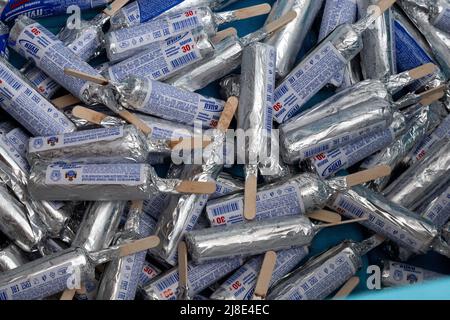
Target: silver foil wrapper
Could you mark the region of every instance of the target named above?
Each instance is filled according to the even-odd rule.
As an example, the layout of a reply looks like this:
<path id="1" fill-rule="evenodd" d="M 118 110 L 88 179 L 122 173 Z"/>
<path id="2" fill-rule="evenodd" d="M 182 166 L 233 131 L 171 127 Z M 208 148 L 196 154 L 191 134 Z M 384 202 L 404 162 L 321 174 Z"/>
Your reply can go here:
<path id="1" fill-rule="evenodd" d="M 434 147 L 423 161 L 416 163 L 412 166 L 384 190 L 383 194 L 390 200 L 411 210 L 414 210 L 423 203 L 427 195 L 432 193 L 450 179 L 450 142 L 447 140 L 443 140 Z"/>
<path id="2" fill-rule="evenodd" d="M 197 263 L 201 263 L 215 259 L 228 258 L 240 256 L 245 257 L 260 254 L 270 250 L 276 251 L 309 245 L 317 232 L 317 230 L 308 218 L 304 216 L 297 216 L 293 217 L 283 217 L 259 221 L 250 222 L 221 228 L 209 228 L 191 231 L 186 234 L 186 240 L 192 259 Z"/>
<path id="3" fill-rule="evenodd" d="M 386 79 L 390 76 L 397 73 L 396 71 L 395 50 L 396 49 L 394 39 L 394 24 L 393 15 L 391 9 L 388 9 L 384 14 L 375 21 L 375 23 L 362 34 L 363 42 L 364 46 L 361 52 L 362 73 L 365 79 Z M 369 6 L 377 4 L 377 1 L 373 0 L 357 0 L 358 5 L 359 17 L 362 18 L 368 13 Z"/>
<path id="4" fill-rule="evenodd" d="M 308 173 L 295 176 L 285 181 L 281 181 L 258 188 L 257 196 L 256 215 L 256 220 L 262 220 L 285 216 L 305 214 L 324 207 L 336 191 L 347 189 L 345 178 L 341 177 L 330 179 L 326 181 L 319 178 L 316 174 Z M 240 223 L 245 221 L 243 208 L 244 196 L 242 192 L 234 194 L 208 201 L 206 208 L 208 218 L 212 226 L 226 225 Z"/>
<path id="5" fill-rule="evenodd" d="M 9 191 L 7 187 L 2 183 L 0 186 L 0 194 L 1 198 L 0 205 L 0 218 L 1 222 L 0 225 L 1 231 L 19 247 L 26 252 L 30 252 L 38 250 L 46 234 L 45 229 L 40 220 L 33 219 L 28 216 L 25 206 L 20 203 Z"/>
<path id="6" fill-rule="evenodd" d="M 0 250 L 0 272 L 3 272 L 14 269 L 29 262 L 28 259 L 20 248 L 13 244 L 11 244 Z"/>
<path id="7" fill-rule="evenodd" d="M 383 264 L 382 276 L 381 280 L 384 287 L 396 287 L 408 285 L 412 285 L 420 283 L 431 280 L 436 280 L 440 278 L 445 277 L 445 275 L 441 274 L 421 268 L 415 266 L 397 262 L 391 261 L 385 261 Z"/>
<path id="8" fill-rule="evenodd" d="M 397 2 L 403 10 L 408 16 L 424 36 L 432 49 L 439 64 L 447 77 L 450 75 L 450 65 L 448 61 L 450 46 L 450 35 L 435 27 L 431 24 L 429 18 L 430 8 L 428 0 L 401 0 Z"/>
<path id="9" fill-rule="evenodd" d="M 36 161 L 57 161 L 60 159 L 88 159 L 92 163 L 102 163 L 111 161 L 115 161 L 124 163 L 129 162 L 134 162 L 141 163 L 146 162 L 149 151 L 147 139 L 144 133 L 134 126 L 128 125 L 127 126 L 115 127 L 104 129 L 96 129 L 55 136 L 31 138 L 28 155 L 28 160 L 32 164 Z"/>
<path id="10" fill-rule="evenodd" d="M 192 297 L 209 287 L 231 272 L 240 267 L 243 263 L 243 259 L 238 258 L 215 261 L 197 265 L 192 262 L 188 263 L 188 276 L 189 290 L 188 295 Z M 145 300 L 176 300 L 179 292 L 178 286 L 179 282 L 178 268 L 176 267 L 153 279 L 149 284 L 145 285 L 142 289 L 142 294 Z"/>
<path id="11" fill-rule="evenodd" d="M 331 150 L 345 145 L 359 138 L 362 133 L 367 133 L 388 127 L 391 123 L 393 119 L 393 111 L 389 102 L 374 96 L 359 104 L 352 104 L 343 109 L 339 109 L 334 105 L 329 105 L 329 107 L 321 110 L 313 115 L 314 119 L 307 117 L 314 111 L 308 111 L 291 121 L 279 127 L 280 133 L 281 154 L 284 161 L 290 164 L 294 164 L 298 161 L 311 157 L 325 151 Z M 313 110 L 319 110 L 318 105 Z M 347 96 L 345 100 L 351 97 Z M 340 93 L 348 91 L 345 90 Z"/>
<path id="12" fill-rule="evenodd" d="M 270 14 L 266 22 L 267 23 L 274 21 L 282 16 L 292 10 L 296 12 L 297 16 L 291 23 L 275 33 L 265 40 L 265 43 L 273 46 L 277 50 L 276 73 L 277 78 L 285 78 L 292 69 L 298 54 L 308 33 L 311 29 L 312 25 L 322 6 L 323 0 L 277 0 L 273 6 Z"/>
<path id="13" fill-rule="evenodd" d="M 72 247 L 78 247 L 90 252 L 106 248 L 110 245 L 117 231 L 124 208 L 125 210 L 126 201 L 99 201 L 89 203 L 82 221 L 72 242 Z"/>
<path id="14" fill-rule="evenodd" d="M 448 33 L 450 32 L 450 24 L 448 19 L 450 12 L 450 3 L 446 0 L 429 0 L 430 10 L 429 14 L 430 22 L 432 25 L 441 30 Z"/>
<path id="15" fill-rule="evenodd" d="M 358 186 L 346 191 L 338 193 L 328 205 L 341 214 L 351 218 L 368 218 L 368 220 L 360 222 L 362 225 L 396 243 L 400 246 L 416 253 L 423 254 L 427 253 L 431 248 L 431 246 L 438 233 L 437 229 L 431 225 L 424 219 L 419 217 L 411 211 L 387 199 L 381 195 L 371 190 L 361 186 Z"/>
<path id="16" fill-rule="evenodd" d="M 245 168 L 246 174 L 258 177 L 258 167 L 263 167 L 270 166 L 270 150 L 272 126 L 273 122 L 272 118 L 273 92 L 275 85 L 275 67 L 276 51 L 272 46 L 260 43 L 256 43 L 250 45 L 244 49 L 242 61 L 239 106 L 237 113 L 237 128 L 250 138 L 242 144 L 243 149 L 237 151 L 238 158 L 241 162 L 246 164 Z"/>
<path id="17" fill-rule="evenodd" d="M 244 190 L 245 185 L 243 181 L 239 179 L 233 177 L 229 174 L 223 172 L 217 177 L 216 182 L 216 191 L 215 193 L 211 195 L 209 199 L 215 199 L 226 195 L 229 194 Z"/>
<path id="18" fill-rule="evenodd" d="M 182 182 L 177 179 L 163 179 L 159 178 L 153 167 L 146 164 L 91 164 L 69 163 L 57 163 L 51 164 L 43 162 L 36 162 L 32 169 L 29 179 L 28 189 L 32 197 L 37 200 L 83 201 L 147 200 L 154 192 L 159 192 L 178 193 L 175 188 Z"/>
<path id="19" fill-rule="evenodd" d="M 425 218 L 432 222 L 436 227 L 440 228 L 444 227 L 445 223 L 450 219 L 450 186 L 448 186 L 449 183 L 446 184 L 430 197 L 427 200 L 416 212 L 420 214 Z"/>
<path id="20" fill-rule="evenodd" d="M 181 241 L 187 231 L 192 230 L 196 224 L 209 198 L 209 195 L 187 195 L 175 196 L 170 196 L 168 204 L 159 218 L 155 233 L 161 240 L 160 245 L 151 251 L 170 264 L 175 265 L 176 261 L 177 248 L 179 241 Z M 205 161 L 203 165 L 184 165 L 183 169 L 180 175 L 180 179 L 188 179 L 194 181 L 208 181 L 215 180 L 223 168 L 222 161 L 223 151 L 223 144 L 225 140 L 225 134 L 220 132 L 216 132 L 213 138 L 213 142 L 205 150 L 206 154 L 204 156 Z"/>
<path id="21" fill-rule="evenodd" d="M 240 75 L 234 74 L 230 74 L 232 75 L 227 76 L 220 81 L 220 91 L 221 97 L 225 100 L 232 96 L 239 97 L 240 95 Z"/>
<path id="22" fill-rule="evenodd" d="M 411 122 L 408 126 L 406 132 L 402 134 L 390 145 L 374 155 L 366 159 L 361 166 L 364 168 L 370 168 L 379 165 L 389 165 L 393 170 L 397 167 L 415 145 L 425 137 L 429 127 L 430 121 L 430 111 L 428 108 L 420 111 L 410 120 Z M 390 175 L 385 177 L 382 177 L 368 183 L 371 188 L 377 191 L 382 191 L 387 185 L 390 179 Z"/>

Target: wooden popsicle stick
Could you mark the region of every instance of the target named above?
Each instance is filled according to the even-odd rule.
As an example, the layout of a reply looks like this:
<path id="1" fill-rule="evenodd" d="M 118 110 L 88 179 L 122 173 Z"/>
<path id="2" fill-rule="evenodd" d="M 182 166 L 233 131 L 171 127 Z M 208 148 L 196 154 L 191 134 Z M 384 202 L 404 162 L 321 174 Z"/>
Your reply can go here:
<path id="1" fill-rule="evenodd" d="M 51 101 L 54 106 L 55 106 L 59 109 L 63 109 L 66 107 L 71 106 L 77 104 L 81 102 L 78 98 L 70 94 L 66 95 L 65 95 L 52 100 Z"/>
<path id="2" fill-rule="evenodd" d="M 419 103 L 423 106 L 427 106 L 436 101 L 444 97 L 445 95 L 446 86 L 444 85 L 437 87 L 429 90 L 420 94 L 421 99 Z"/>
<path id="3" fill-rule="evenodd" d="M 207 137 L 205 137 L 201 139 L 197 137 L 192 137 L 194 138 L 182 138 L 179 140 L 171 140 L 169 143 L 169 147 L 174 150 L 182 150 L 193 149 L 194 146 L 200 146 L 204 148 L 211 144 L 212 140 Z"/>
<path id="4" fill-rule="evenodd" d="M 177 191 L 181 193 L 194 194 L 213 194 L 216 190 L 216 183 L 211 181 L 206 182 L 198 181 L 182 181 L 176 188 Z"/>
<path id="5" fill-rule="evenodd" d="M 336 294 L 333 298 L 333 300 L 341 299 L 345 298 L 351 294 L 358 285 L 359 285 L 360 281 L 359 277 L 355 276 L 354 276 L 347 281 Z"/>
<path id="6" fill-rule="evenodd" d="M 435 64 L 431 63 L 428 63 L 408 71 L 409 75 L 414 79 L 420 79 L 424 77 L 432 74 L 437 71 L 437 67 Z"/>
<path id="7" fill-rule="evenodd" d="M 238 107 L 239 101 L 236 97 L 233 96 L 228 98 L 227 102 L 225 104 L 224 109 L 221 114 L 221 116 L 218 122 L 217 129 L 225 133 L 228 129 L 236 111 Z"/>
<path id="8" fill-rule="evenodd" d="M 83 119 L 92 123 L 100 125 L 102 122 L 107 116 L 107 115 L 87 108 L 82 106 L 75 106 L 72 111 L 72 115 L 78 118 Z"/>
<path id="9" fill-rule="evenodd" d="M 342 216 L 335 212 L 330 211 L 326 210 L 318 210 L 311 213 L 307 214 L 308 218 L 324 222 L 331 223 L 338 223 L 342 221 Z"/>
<path id="10" fill-rule="evenodd" d="M 217 32 L 215 36 L 211 38 L 211 42 L 214 44 L 220 43 L 222 41 L 226 38 L 232 36 L 237 36 L 237 31 L 236 29 L 231 27 L 218 32 Z"/>
<path id="11" fill-rule="evenodd" d="M 103 11 L 103 13 L 111 17 L 112 16 L 119 10 L 129 2 L 131 0 L 116 0 L 109 5 Z"/>
<path id="12" fill-rule="evenodd" d="M 246 177 L 245 185 L 244 198 L 244 215 L 245 219 L 250 220 L 254 220 L 256 216 L 256 205 L 257 183 L 257 176 L 253 175 L 250 175 Z"/>
<path id="13" fill-rule="evenodd" d="M 186 288 L 188 285 L 188 262 L 187 247 L 185 242 L 181 241 L 178 246 L 178 263 L 179 281 L 179 285 L 180 289 L 181 287 Z"/>
<path id="14" fill-rule="evenodd" d="M 343 221 L 334 223 L 327 224 L 323 224 L 317 225 L 316 226 L 320 228 L 326 228 L 331 227 L 344 225 L 349 224 L 366 221 L 368 220 L 368 217 L 363 217 L 365 218 L 360 218 L 348 220 Z"/>
<path id="15" fill-rule="evenodd" d="M 273 251 L 268 251 L 265 255 L 257 281 L 252 301 L 253 300 L 264 300 L 266 297 L 272 279 L 272 275 L 276 264 L 277 258 L 277 254 Z"/>
<path id="16" fill-rule="evenodd" d="M 393 5 L 396 1 L 397 0 L 381 0 L 375 5 L 379 7 L 380 11 L 379 13 L 378 11 L 378 16 L 380 16 Z"/>
<path id="17" fill-rule="evenodd" d="M 64 300 L 66 301 L 73 300 L 73 299 L 75 295 L 77 290 L 75 289 L 66 289 L 62 294 L 60 298 L 60 300 Z"/>
<path id="18" fill-rule="evenodd" d="M 138 200 L 134 201 L 132 201 L 130 208 L 130 210 L 142 211 L 143 207 L 144 201 Z"/>
<path id="19" fill-rule="evenodd" d="M 362 184 L 366 182 L 374 180 L 381 177 L 388 176 L 390 175 L 392 170 L 390 166 L 386 165 L 380 165 L 369 169 L 365 170 L 349 175 L 346 178 L 347 184 L 350 188 L 351 187 Z"/>
<path id="20" fill-rule="evenodd" d="M 297 15 L 298 14 L 294 11 L 289 11 L 289 12 L 278 19 L 268 24 L 264 27 L 264 31 L 268 33 L 271 33 L 283 27 L 295 19 L 296 19 Z"/>
<path id="21" fill-rule="evenodd" d="M 257 5 L 244 8 L 235 10 L 234 9 L 233 14 L 236 18 L 235 20 L 241 20 L 262 15 L 267 14 L 271 11 L 271 5 L 267 3 Z"/>
<path id="22" fill-rule="evenodd" d="M 81 79 L 99 84 L 100 85 L 105 85 L 109 84 L 109 80 L 101 76 L 95 76 L 76 70 L 68 68 L 65 68 L 64 71 L 65 74 Z"/>
<path id="23" fill-rule="evenodd" d="M 121 110 L 118 114 L 124 119 L 135 126 L 135 127 L 139 129 L 147 135 L 151 134 L 152 130 L 145 122 L 134 114 L 126 110 Z"/>
<path id="24" fill-rule="evenodd" d="M 124 257 L 130 255 L 156 247 L 160 244 L 160 240 L 158 236 L 151 236 L 142 239 L 136 240 L 132 242 L 126 244 L 120 245 L 119 249 L 120 251 L 120 257 Z"/>

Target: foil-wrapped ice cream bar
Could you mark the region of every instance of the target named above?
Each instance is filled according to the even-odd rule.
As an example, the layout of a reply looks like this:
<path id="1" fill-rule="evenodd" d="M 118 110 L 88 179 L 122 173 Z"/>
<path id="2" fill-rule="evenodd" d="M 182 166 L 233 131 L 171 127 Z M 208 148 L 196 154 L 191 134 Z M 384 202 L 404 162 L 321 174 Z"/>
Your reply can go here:
<path id="1" fill-rule="evenodd" d="M 357 12 L 357 7 L 356 0 L 346 0 L 342 1 L 336 0 L 327 0 L 325 6 L 320 29 L 319 33 L 318 42 L 322 41 L 324 39 L 340 25 L 343 24 L 350 24 L 356 22 Z M 350 71 L 348 70 L 352 67 L 348 64 L 345 69 L 340 72 L 338 72 L 331 82 L 334 86 L 339 87 L 341 86 L 344 79 L 344 73 Z"/>
<path id="2" fill-rule="evenodd" d="M 147 159 L 149 152 L 146 135 L 132 125 L 95 129 L 75 132 L 67 134 L 42 137 L 31 138 L 29 144 L 28 158 L 31 164 L 38 160 L 45 161 L 56 161 L 60 159 L 89 159 L 89 162 L 95 162 L 99 163 L 113 161 L 125 163 L 130 162 L 144 163 Z"/>
<path id="3" fill-rule="evenodd" d="M 384 287 L 394 287 L 417 284 L 425 281 L 436 280 L 440 278 L 445 277 L 445 275 L 441 274 L 418 267 L 412 265 L 391 261 L 385 261 L 383 265 L 382 276 L 381 280 Z"/>
<path id="4" fill-rule="evenodd" d="M 224 106 L 224 102 L 220 100 L 203 96 L 199 94 L 176 88 L 168 84 L 143 78 L 131 76 L 121 83 L 108 85 L 102 89 L 108 91 L 111 89 L 117 97 L 117 102 L 125 108 L 160 117 L 164 119 L 190 125 L 194 125 L 196 122 L 200 123 L 205 127 L 215 127 L 220 116 Z"/>
<path id="5" fill-rule="evenodd" d="M 450 187 L 448 186 L 437 192 L 437 196 L 434 197 L 422 212 L 420 211 L 415 211 L 422 215 L 426 219 L 430 221 L 439 228 L 443 227 L 450 218 Z"/>
<path id="6" fill-rule="evenodd" d="M 315 225 L 305 216 L 298 215 L 296 216 L 282 217 L 255 221 L 218 228 L 208 228 L 190 231 L 186 235 L 186 242 L 188 246 L 191 257 L 196 263 L 200 263 L 223 258 L 252 256 L 266 252 L 270 250 L 277 251 L 290 249 L 296 247 L 308 246 L 320 229 L 320 225 Z"/>
<path id="7" fill-rule="evenodd" d="M 31 16 L 36 18 L 47 17 L 57 15 L 62 15 L 67 14 L 67 9 L 73 5 L 77 6 L 82 10 L 86 10 L 103 6 L 105 6 L 111 1 L 107 0 L 70 0 L 66 1 L 50 0 L 40 0 L 31 2 L 25 1 L 18 2 L 13 0 L 2 0 L 0 7 L 0 20 L 9 22 L 14 20 L 21 15 Z"/>
<path id="8" fill-rule="evenodd" d="M 333 209 L 349 218 L 368 218 L 368 220 L 360 222 L 362 225 L 382 236 L 413 252 L 420 254 L 425 254 L 431 249 L 431 245 L 438 234 L 438 230 L 427 221 L 419 217 L 411 211 L 362 186 L 358 186 L 346 191 L 338 193 L 329 204 Z"/>
<path id="9" fill-rule="evenodd" d="M 75 131 L 75 125 L 60 111 L 52 104 L 37 92 L 25 79 L 22 74 L 5 60 L 0 57 L 0 79 L 2 80 L 0 84 L 0 106 L 14 118 L 31 133 L 35 135 L 42 135 L 57 134 Z"/>
<path id="10" fill-rule="evenodd" d="M 446 0 L 430 0 L 429 3 L 430 7 L 429 8 L 430 12 L 429 13 L 430 23 L 437 28 L 445 32 L 450 33 L 450 2 Z"/>
<path id="11" fill-rule="evenodd" d="M 345 190 L 346 184 L 342 178 L 336 178 L 325 181 L 320 179 L 317 175 L 309 173 L 305 173 L 293 177 L 285 181 L 278 182 L 264 186 L 258 189 L 256 207 L 256 220 L 263 220 L 278 217 L 304 214 L 324 207 L 332 195 L 338 190 Z M 230 225 L 244 222 L 244 196 L 242 192 L 234 194 L 213 200 L 208 201 L 206 208 L 206 212 L 211 225 L 213 226 Z"/>
<path id="12" fill-rule="evenodd" d="M 14 244 L 10 244 L 0 250 L 0 272 L 3 272 L 14 269 L 20 266 L 25 264 L 29 261 L 22 250 Z"/>
<path id="13" fill-rule="evenodd" d="M 80 29 L 65 27 L 59 32 L 57 36 L 65 45 L 84 61 L 87 61 L 99 54 L 103 45 L 103 33 L 102 29 L 109 20 L 110 16 L 104 13 L 100 13 L 92 19 L 87 21 L 83 20 L 81 22 Z M 28 80 L 36 86 L 41 94 L 48 98 L 52 97 L 60 88 L 59 84 L 36 66 L 32 65 L 27 67 L 24 74 Z"/>
<path id="14" fill-rule="evenodd" d="M 44 72 L 73 95 L 86 103 L 91 104 L 94 102 L 99 102 L 92 97 L 92 93 L 86 89 L 99 86 L 88 81 L 74 77 L 65 73 L 65 69 L 71 69 L 88 74 L 95 77 L 99 77 L 100 73 L 79 57 L 60 40 L 53 34 L 40 24 L 25 16 L 22 16 L 15 20 L 15 25 L 11 28 L 9 44 L 13 49 L 26 58 L 31 60 Z M 114 101 L 110 97 L 105 104 L 110 108 L 115 109 Z M 102 92 L 102 94 L 95 97 L 101 100 L 109 98 L 105 96 L 106 92 Z"/>
<path id="15" fill-rule="evenodd" d="M 378 237 L 372 237 L 360 242 L 346 241 L 330 249 L 315 257 L 311 258 L 308 262 L 279 281 L 269 292 L 267 299 L 270 300 L 323 300 L 339 288 L 359 270 L 363 266 L 362 256 L 382 242 Z"/>
<path id="16" fill-rule="evenodd" d="M 140 277 L 144 267 L 146 251 L 140 252 L 111 261 L 106 267 L 102 277 L 97 295 L 97 300 L 134 300 L 138 286 Z M 117 242 L 124 243 L 131 240 L 149 236 L 154 230 L 156 226 L 156 222 L 150 217 L 141 213 L 139 206 L 130 208 L 124 229 L 119 235 Z"/>
<path id="17" fill-rule="evenodd" d="M 368 97 L 368 100 L 359 104 L 352 104 L 343 109 L 338 109 L 331 105 L 327 110 L 319 111 L 323 116 L 319 118 L 315 119 L 308 118 L 308 114 L 313 112 L 308 111 L 293 120 L 279 127 L 280 132 L 281 156 L 286 163 L 293 164 L 301 160 L 312 157 L 323 152 L 335 149 L 339 147 L 344 146 L 358 139 L 363 135 L 368 133 L 385 129 L 390 125 L 393 120 L 393 109 L 390 103 L 384 99 L 377 97 Z M 314 110 L 319 110 L 316 106 Z"/>
<path id="18" fill-rule="evenodd" d="M 197 31 L 188 31 L 167 40 L 152 43 L 147 49 L 127 59 L 109 67 L 104 73 L 109 79 L 115 82 L 119 82 L 125 80 L 127 76 L 133 75 L 152 80 L 158 80 L 162 81 L 181 72 L 187 67 L 198 61 L 210 56 L 214 53 L 214 45 L 209 39 L 208 35 L 203 30 Z M 109 58 L 112 62 L 116 57 L 109 55 Z"/>
<path id="19" fill-rule="evenodd" d="M 388 199 L 411 210 L 414 210 L 421 205 L 427 196 L 444 184 L 450 179 L 450 142 L 447 140 L 443 140 L 435 146 L 424 160 L 413 165 L 384 190 L 383 193 Z"/>
<path id="20" fill-rule="evenodd" d="M 161 41 L 195 29 L 200 28 L 209 36 L 214 36 L 219 25 L 241 19 L 237 11 L 231 11 L 219 13 L 215 13 L 208 7 L 195 7 L 162 16 L 148 22 L 136 26 L 110 31 L 105 37 L 106 44 L 105 45 L 110 56 L 114 55 L 117 58 L 119 54 L 121 59 L 128 57 L 144 49 L 154 42 Z"/>
<path id="21" fill-rule="evenodd" d="M 7 59 L 9 55 L 7 44 L 9 36 L 9 28 L 4 24 L 0 22 L 0 56 L 1 56 Z"/>
<path id="22" fill-rule="evenodd" d="M 26 132 L 20 127 L 13 125 L 8 122 L 3 122 L 5 123 L 0 123 L 0 134 L 4 135 L 8 141 L 11 143 L 14 148 L 21 156 L 25 158 L 28 151 L 28 142 L 30 137 L 28 133 Z M 4 124 L 8 126 L 8 128 L 3 127 Z"/>
<path id="23" fill-rule="evenodd" d="M 428 110 L 424 109 L 417 112 L 410 121 L 410 125 L 407 125 L 407 129 L 404 133 L 397 137 L 395 141 L 381 151 L 366 159 L 361 165 L 362 168 L 369 168 L 378 165 L 386 164 L 395 169 L 407 155 L 414 146 L 425 137 L 429 127 L 431 114 L 429 108 Z M 383 190 L 388 184 L 390 177 L 382 177 L 370 182 L 369 183 L 370 188 L 379 191 Z"/>
<path id="24" fill-rule="evenodd" d="M 247 262 L 225 281 L 210 297 L 213 300 L 251 300 L 253 296 L 259 272 L 263 261 L 263 256 L 253 258 Z M 310 252 L 306 246 L 277 252 L 277 259 L 269 287 L 276 283 L 295 268 L 306 256 Z"/>
<path id="25" fill-rule="evenodd" d="M 215 199 L 233 193 L 244 190 L 244 183 L 242 180 L 235 178 L 229 174 L 223 172 L 217 177 L 216 182 L 216 189 L 215 193 L 210 196 L 210 199 Z"/>
<path id="26" fill-rule="evenodd" d="M 316 17 L 321 9 L 323 0 L 277 0 L 274 5 L 266 23 L 272 22 L 292 10 L 296 12 L 297 16 L 291 23 L 275 33 L 265 40 L 265 43 L 273 46 L 277 50 L 276 73 L 277 78 L 283 78 L 289 74 L 293 67 L 297 56 L 307 35 L 311 28 Z"/>
<path id="27" fill-rule="evenodd" d="M 139 288 L 141 288 L 147 285 L 151 282 L 151 280 L 162 273 L 162 270 L 158 267 L 156 267 L 153 263 L 146 261 L 144 261 L 144 265 L 142 271 L 142 272 L 139 278 L 139 282 L 137 291 L 140 292 Z"/>
<path id="28" fill-rule="evenodd" d="M 408 154 L 404 160 L 405 164 L 412 165 L 422 160 L 428 155 L 435 145 L 439 144 L 443 140 L 450 138 L 450 115 L 443 119 L 440 125 L 431 133 L 424 139 Z"/>
<path id="29" fill-rule="evenodd" d="M 28 189 L 32 197 L 37 200 L 89 201 L 139 200 L 144 200 L 150 197 L 152 193 L 160 191 L 162 192 L 177 193 L 177 188 L 182 182 L 177 179 L 160 179 L 152 166 L 145 164 L 130 163 L 126 164 L 91 164 L 72 162 L 74 163 L 54 163 L 36 162 L 32 169 L 29 179 Z"/>
<path id="30" fill-rule="evenodd" d="M 394 19 L 391 9 L 388 9 L 385 13 L 376 20 L 373 25 L 364 32 L 362 36 L 363 40 L 363 48 L 361 52 L 361 58 L 362 72 L 365 79 L 386 79 L 396 73 L 396 57 L 394 35 Z M 369 12 L 370 6 L 376 4 L 377 0 L 358 0 L 358 7 L 359 17 L 362 18 Z"/>
<path id="31" fill-rule="evenodd" d="M 243 259 L 237 258 L 232 259 L 227 259 L 210 262 L 203 264 L 198 264 L 188 263 L 189 296 L 194 296 L 215 283 L 228 274 L 238 268 L 243 264 Z M 176 300 L 178 292 L 179 276 L 177 268 L 173 268 L 154 279 L 147 285 L 142 288 L 142 296 L 147 300 Z"/>

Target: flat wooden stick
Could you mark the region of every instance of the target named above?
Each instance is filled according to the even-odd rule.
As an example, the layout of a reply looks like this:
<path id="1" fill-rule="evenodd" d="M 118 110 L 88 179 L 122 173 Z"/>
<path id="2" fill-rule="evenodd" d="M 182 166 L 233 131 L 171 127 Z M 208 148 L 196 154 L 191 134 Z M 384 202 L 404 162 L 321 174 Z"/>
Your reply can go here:
<path id="1" fill-rule="evenodd" d="M 268 33 L 271 33 L 283 27 L 293 20 L 297 17 L 297 13 L 294 11 L 289 11 L 289 12 L 278 19 L 268 24 L 264 27 L 264 31 Z"/>
<path id="2" fill-rule="evenodd" d="M 113 15 L 130 1 L 131 0 L 115 0 L 114 2 L 109 5 L 108 6 L 108 7 L 103 10 L 103 13 L 109 16 L 113 16 Z"/>
<path id="3" fill-rule="evenodd" d="M 335 223 L 326 224 L 322 224 L 316 226 L 320 228 L 325 228 L 338 226 L 355 223 L 365 221 L 369 220 L 368 219 L 368 217 L 363 217 L 365 218 L 360 218 L 343 221 Z"/>
<path id="4" fill-rule="evenodd" d="M 60 298 L 60 300 L 64 300 L 66 301 L 73 300 L 73 299 L 75 295 L 77 290 L 75 289 L 66 289 L 62 294 Z"/>
<path id="5" fill-rule="evenodd" d="M 350 188 L 351 187 L 362 184 L 366 182 L 374 180 L 381 177 L 388 176 L 390 175 L 392 170 L 390 166 L 386 165 L 379 165 L 381 166 L 376 166 L 372 168 L 365 170 L 349 175 L 346 178 L 347 184 Z"/>
<path id="6" fill-rule="evenodd" d="M 225 104 L 224 109 L 221 114 L 221 116 L 218 122 L 217 129 L 225 133 L 228 129 L 236 111 L 238 107 L 239 101 L 236 97 L 233 96 L 228 98 L 227 102 Z"/>
<path id="7" fill-rule="evenodd" d="M 330 211 L 326 210 L 318 210 L 311 213 L 307 214 L 308 218 L 328 223 L 338 223 L 342 221 L 342 216 L 335 212 Z"/>
<path id="8" fill-rule="evenodd" d="M 107 115 L 87 108 L 82 106 L 77 106 L 72 109 L 72 115 L 78 118 L 83 119 L 92 123 L 100 125 L 102 122 L 107 116 Z"/>
<path id="9" fill-rule="evenodd" d="M 218 32 L 217 32 L 215 36 L 211 38 L 211 42 L 214 44 L 217 44 L 224 40 L 226 38 L 232 36 L 237 36 L 237 31 L 236 29 L 231 27 Z"/>
<path id="10" fill-rule="evenodd" d="M 333 300 L 341 299 L 345 298 L 351 294 L 358 285 L 359 285 L 360 281 L 359 277 L 355 276 L 354 276 L 347 281 L 336 294 L 333 298 Z"/>
<path id="11" fill-rule="evenodd" d="M 180 138 L 180 140 L 172 140 L 169 142 L 169 146 L 171 149 L 182 150 L 193 149 L 194 146 L 200 146 L 203 148 L 207 147 L 210 143 L 211 144 L 212 140 L 207 137 L 205 137 L 201 139 L 197 137 L 192 137 L 194 138 Z"/>
<path id="12" fill-rule="evenodd" d="M 436 101 L 442 98 L 445 94 L 446 87 L 447 86 L 443 85 L 429 90 L 420 94 L 421 98 L 421 99 L 419 103 L 423 106 L 427 106 Z"/>
<path id="13" fill-rule="evenodd" d="M 252 301 L 253 300 L 264 300 L 266 297 L 272 277 L 273 272 L 276 264 L 277 258 L 277 254 L 273 251 L 268 251 L 265 255 L 257 281 Z"/>
<path id="14" fill-rule="evenodd" d="M 178 246 L 178 261 L 179 283 L 179 288 L 184 287 L 184 288 L 188 286 L 188 262 L 187 247 L 185 242 L 181 241 Z"/>
<path id="15" fill-rule="evenodd" d="M 245 185 L 244 198 L 244 217 L 248 220 L 254 220 L 256 216 L 256 205 L 257 183 L 257 176 L 253 175 L 250 175 L 246 177 Z"/>
<path id="16" fill-rule="evenodd" d="M 136 240 L 134 241 L 120 246 L 120 257 L 124 257 L 127 256 L 156 247 L 160 244 L 160 240 L 158 236 L 151 236 L 142 239 Z"/>
<path id="17" fill-rule="evenodd" d="M 381 0 L 375 5 L 379 7 L 380 11 L 378 16 L 380 16 L 393 5 L 396 1 L 397 0 Z"/>
<path id="18" fill-rule="evenodd" d="M 152 129 L 141 119 L 134 114 L 126 110 L 121 110 L 118 114 L 124 119 L 135 126 L 135 127 L 139 129 L 147 135 L 149 135 L 152 131 Z"/>
<path id="19" fill-rule="evenodd" d="M 235 10 L 234 9 L 233 13 L 236 18 L 235 20 L 241 20 L 262 15 L 267 14 L 271 11 L 271 5 L 267 3 L 257 5 L 244 8 Z"/>
<path id="20" fill-rule="evenodd" d="M 71 106 L 77 104 L 81 102 L 78 98 L 70 94 L 66 95 L 65 95 L 52 100 L 51 103 L 59 109 L 63 109 L 69 106 Z"/>
<path id="21" fill-rule="evenodd" d="M 198 181 L 182 181 L 176 188 L 177 191 L 181 193 L 194 194 L 213 194 L 216 190 L 216 183 L 211 181 L 206 182 Z"/>
<path id="22" fill-rule="evenodd" d="M 102 85 L 106 85 L 109 84 L 109 80 L 101 76 L 95 76 L 76 70 L 68 68 L 65 68 L 64 71 L 65 74 L 81 79 L 92 82 Z"/>
<path id="23" fill-rule="evenodd" d="M 435 64 L 431 63 L 428 63 L 413 69 L 408 72 L 410 76 L 414 79 L 420 79 L 426 76 L 433 74 L 437 70 L 437 66 Z"/>

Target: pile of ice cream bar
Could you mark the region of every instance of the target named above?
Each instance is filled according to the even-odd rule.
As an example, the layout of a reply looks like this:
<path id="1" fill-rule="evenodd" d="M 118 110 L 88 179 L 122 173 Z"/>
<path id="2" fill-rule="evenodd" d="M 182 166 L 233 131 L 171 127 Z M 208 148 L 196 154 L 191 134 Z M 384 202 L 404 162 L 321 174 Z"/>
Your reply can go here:
<path id="1" fill-rule="evenodd" d="M 450 257 L 450 88 L 446 87 L 450 72 L 450 0 L 297 0 L 257 1 L 207 0 L 23 1 L 1 0 L 0 13 L 0 300 L 46 299 L 133 300 L 211 299 L 216 300 L 292 300 L 345 298 L 366 280 L 357 277 L 374 249 L 384 254 L 380 262 L 382 290 L 447 277 L 444 273 L 410 264 L 411 259 L 433 255 L 444 261 Z M 98 9 L 92 19 L 80 21 L 76 13 L 56 35 L 43 26 L 41 18 L 66 14 L 68 7 L 74 4 L 81 10 Z M 339 233 L 346 224 L 363 231 L 359 242 L 340 234 L 341 240 L 320 253 L 309 251 L 318 233 Z M 250 33 L 233 21 L 267 21 Z M 206 95 L 211 84 L 222 89 L 213 97 Z M 313 38 L 313 43 L 308 53 L 301 52 Z M 18 54 L 27 62 L 18 66 Z"/>

